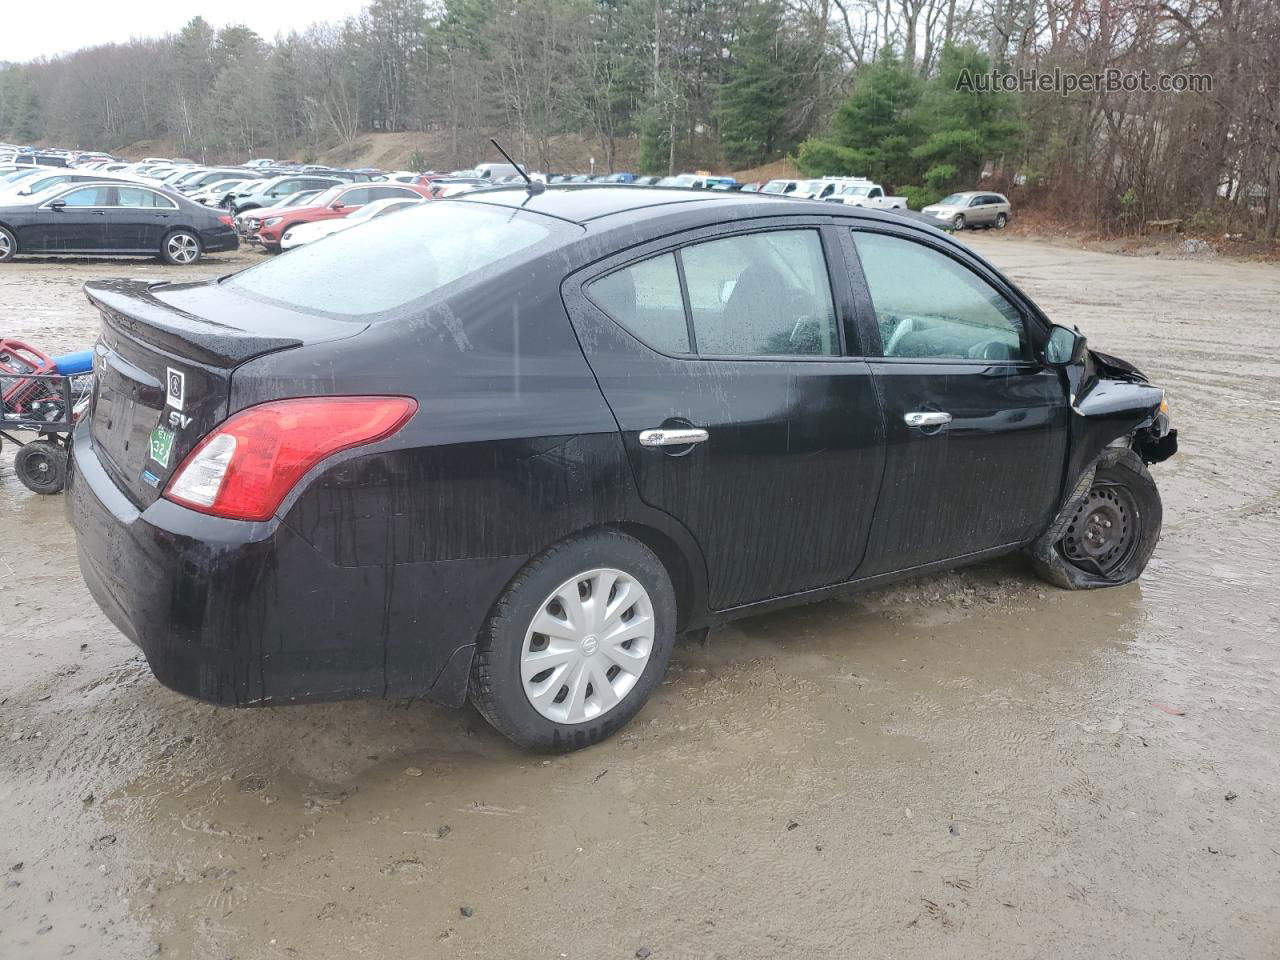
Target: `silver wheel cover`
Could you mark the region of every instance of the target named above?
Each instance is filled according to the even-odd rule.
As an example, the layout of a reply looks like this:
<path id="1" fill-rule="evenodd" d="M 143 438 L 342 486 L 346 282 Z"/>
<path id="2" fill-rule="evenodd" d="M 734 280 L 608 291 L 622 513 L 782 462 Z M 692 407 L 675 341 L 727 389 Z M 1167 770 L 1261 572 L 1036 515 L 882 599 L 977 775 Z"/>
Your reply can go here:
<path id="1" fill-rule="evenodd" d="M 0 258 L 2 258 L 10 253 L 10 240 L 8 235 L 4 232 L 0 232 Z"/>
<path id="2" fill-rule="evenodd" d="M 179 233 L 170 237 L 167 242 L 167 251 L 171 259 L 179 263 L 189 263 L 194 259 L 198 251 L 197 241 L 190 234 Z"/>
<path id="3" fill-rule="evenodd" d="M 619 569 L 602 568 L 585 571 L 565 581 L 541 603 L 525 635 L 520 660 L 522 687 L 531 705 L 542 716 L 556 723 L 575 724 L 593 720 L 609 712 L 625 699 L 638 682 L 653 651 L 655 627 L 652 602 L 645 588 L 635 579 Z"/>

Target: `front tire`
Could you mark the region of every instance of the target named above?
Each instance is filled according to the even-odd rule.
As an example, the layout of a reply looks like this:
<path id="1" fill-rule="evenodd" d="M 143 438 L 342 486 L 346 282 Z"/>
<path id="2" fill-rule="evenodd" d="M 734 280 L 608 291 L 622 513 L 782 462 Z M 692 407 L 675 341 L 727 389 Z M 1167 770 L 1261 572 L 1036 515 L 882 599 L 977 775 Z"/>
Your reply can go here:
<path id="1" fill-rule="evenodd" d="M 166 235 L 161 244 L 160 255 L 161 260 L 169 265 L 184 266 L 192 265 L 199 261 L 202 255 L 202 247 L 198 236 L 192 231 L 184 229 L 172 231 Z"/>
<path id="2" fill-rule="evenodd" d="M 676 602 L 670 577 L 658 557 L 642 543 L 620 532 L 609 530 L 577 536 L 556 545 L 529 562 L 508 585 L 479 636 L 469 689 L 471 702 L 494 727 L 523 749 L 547 752 L 568 752 L 596 743 L 625 725 L 642 707 L 664 676 L 675 638 Z"/>
<path id="3" fill-rule="evenodd" d="M 952 228 L 956 231 L 960 231 L 964 229 L 966 223 L 964 215 L 958 214 L 952 219 Z"/>
<path id="4" fill-rule="evenodd" d="M 1162 501 L 1152 475 L 1138 455 L 1130 448 L 1108 448 L 1099 459 L 1092 477 L 1085 476 L 1053 526 L 1033 545 L 1032 556 L 1037 572 L 1045 580 L 1064 589 L 1077 590 L 1121 585 L 1137 579 L 1143 572 L 1159 539 L 1162 523 Z"/>
<path id="5" fill-rule="evenodd" d="M 37 440 L 25 444 L 17 450 L 14 459 L 14 469 L 20 481 L 34 493 L 45 495 L 57 494 L 63 490 L 66 480 L 68 456 L 66 450 L 56 442 L 48 440 Z"/>
<path id="6" fill-rule="evenodd" d="M 17 255 L 18 249 L 16 237 L 10 230 L 4 227 L 0 227 L 0 263 L 10 261 Z"/>

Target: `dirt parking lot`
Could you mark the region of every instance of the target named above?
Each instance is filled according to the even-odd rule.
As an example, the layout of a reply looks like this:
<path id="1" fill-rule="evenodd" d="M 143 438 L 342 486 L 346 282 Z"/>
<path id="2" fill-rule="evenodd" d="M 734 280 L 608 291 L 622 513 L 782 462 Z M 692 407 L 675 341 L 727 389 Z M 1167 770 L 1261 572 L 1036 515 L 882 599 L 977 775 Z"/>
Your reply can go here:
<path id="1" fill-rule="evenodd" d="M 1116 257 L 990 234 L 968 239 L 1022 284 L 1057 321 L 1081 326 L 1095 346 L 1131 360 L 1168 388 L 1183 451 L 1154 470 L 1165 499 L 1164 539 L 1141 583 L 1098 593 L 1064 593 L 1042 584 L 1015 558 L 840 601 L 746 620 L 676 649 L 668 682 L 622 736 L 574 755 L 550 759 L 519 754 L 475 714 L 391 701 L 237 711 L 190 702 L 155 683 L 139 653 L 99 614 L 80 582 L 60 497 L 34 497 L 15 478 L 7 444 L 0 464 L 0 957 L 383 958 L 889 958 L 893 957 L 1274 958 L 1280 955 L 1280 480 L 1280 272 L 1274 267 L 1216 261 Z M 93 276 L 216 276 L 257 260 L 250 252 L 183 271 L 143 262 L 18 262 L 0 267 L 0 330 L 55 351 L 89 346 L 97 323 L 78 286 Z"/>

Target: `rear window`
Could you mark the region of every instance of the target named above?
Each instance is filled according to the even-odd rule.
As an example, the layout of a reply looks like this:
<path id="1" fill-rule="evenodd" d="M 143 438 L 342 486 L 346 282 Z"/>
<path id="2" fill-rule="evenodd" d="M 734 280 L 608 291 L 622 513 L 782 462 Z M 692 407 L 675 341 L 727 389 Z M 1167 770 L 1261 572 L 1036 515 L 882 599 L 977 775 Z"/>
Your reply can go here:
<path id="1" fill-rule="evenodd" d="M 582 231 L 576 225 L 522 211 L 472 203 L 436 201 L 391 217 L 375 219 L 355 229 L 342 231 L 241 272 L 224 282 L 235 291 L 286 305 L 329 315 L 360 317 L 387 314 L 431 296 L 449 284 Z"/>

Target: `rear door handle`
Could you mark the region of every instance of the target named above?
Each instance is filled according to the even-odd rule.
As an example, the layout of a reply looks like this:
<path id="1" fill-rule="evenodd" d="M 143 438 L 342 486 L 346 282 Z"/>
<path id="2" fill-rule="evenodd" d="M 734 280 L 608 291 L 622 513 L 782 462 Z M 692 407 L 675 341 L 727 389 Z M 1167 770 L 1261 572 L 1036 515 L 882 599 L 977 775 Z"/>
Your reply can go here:
<path id="1" fill-rule="evenodd" d="M 709 437 L 708 431 L 701 428 L 661 428 L 644 430 L 639 433 L 639 441 L 641 445 L 646 447 L 685 446 L 706 441 Z"/>
<path id="2" fill-rule="evenodd" d="M 918 412 L 909 412 L 904 415 L 904 421 L 909 427 L 922 428 L 945 426 L 952 421 L 952 415 L 946 412 L 934 411 L 920 411 Z"/>

